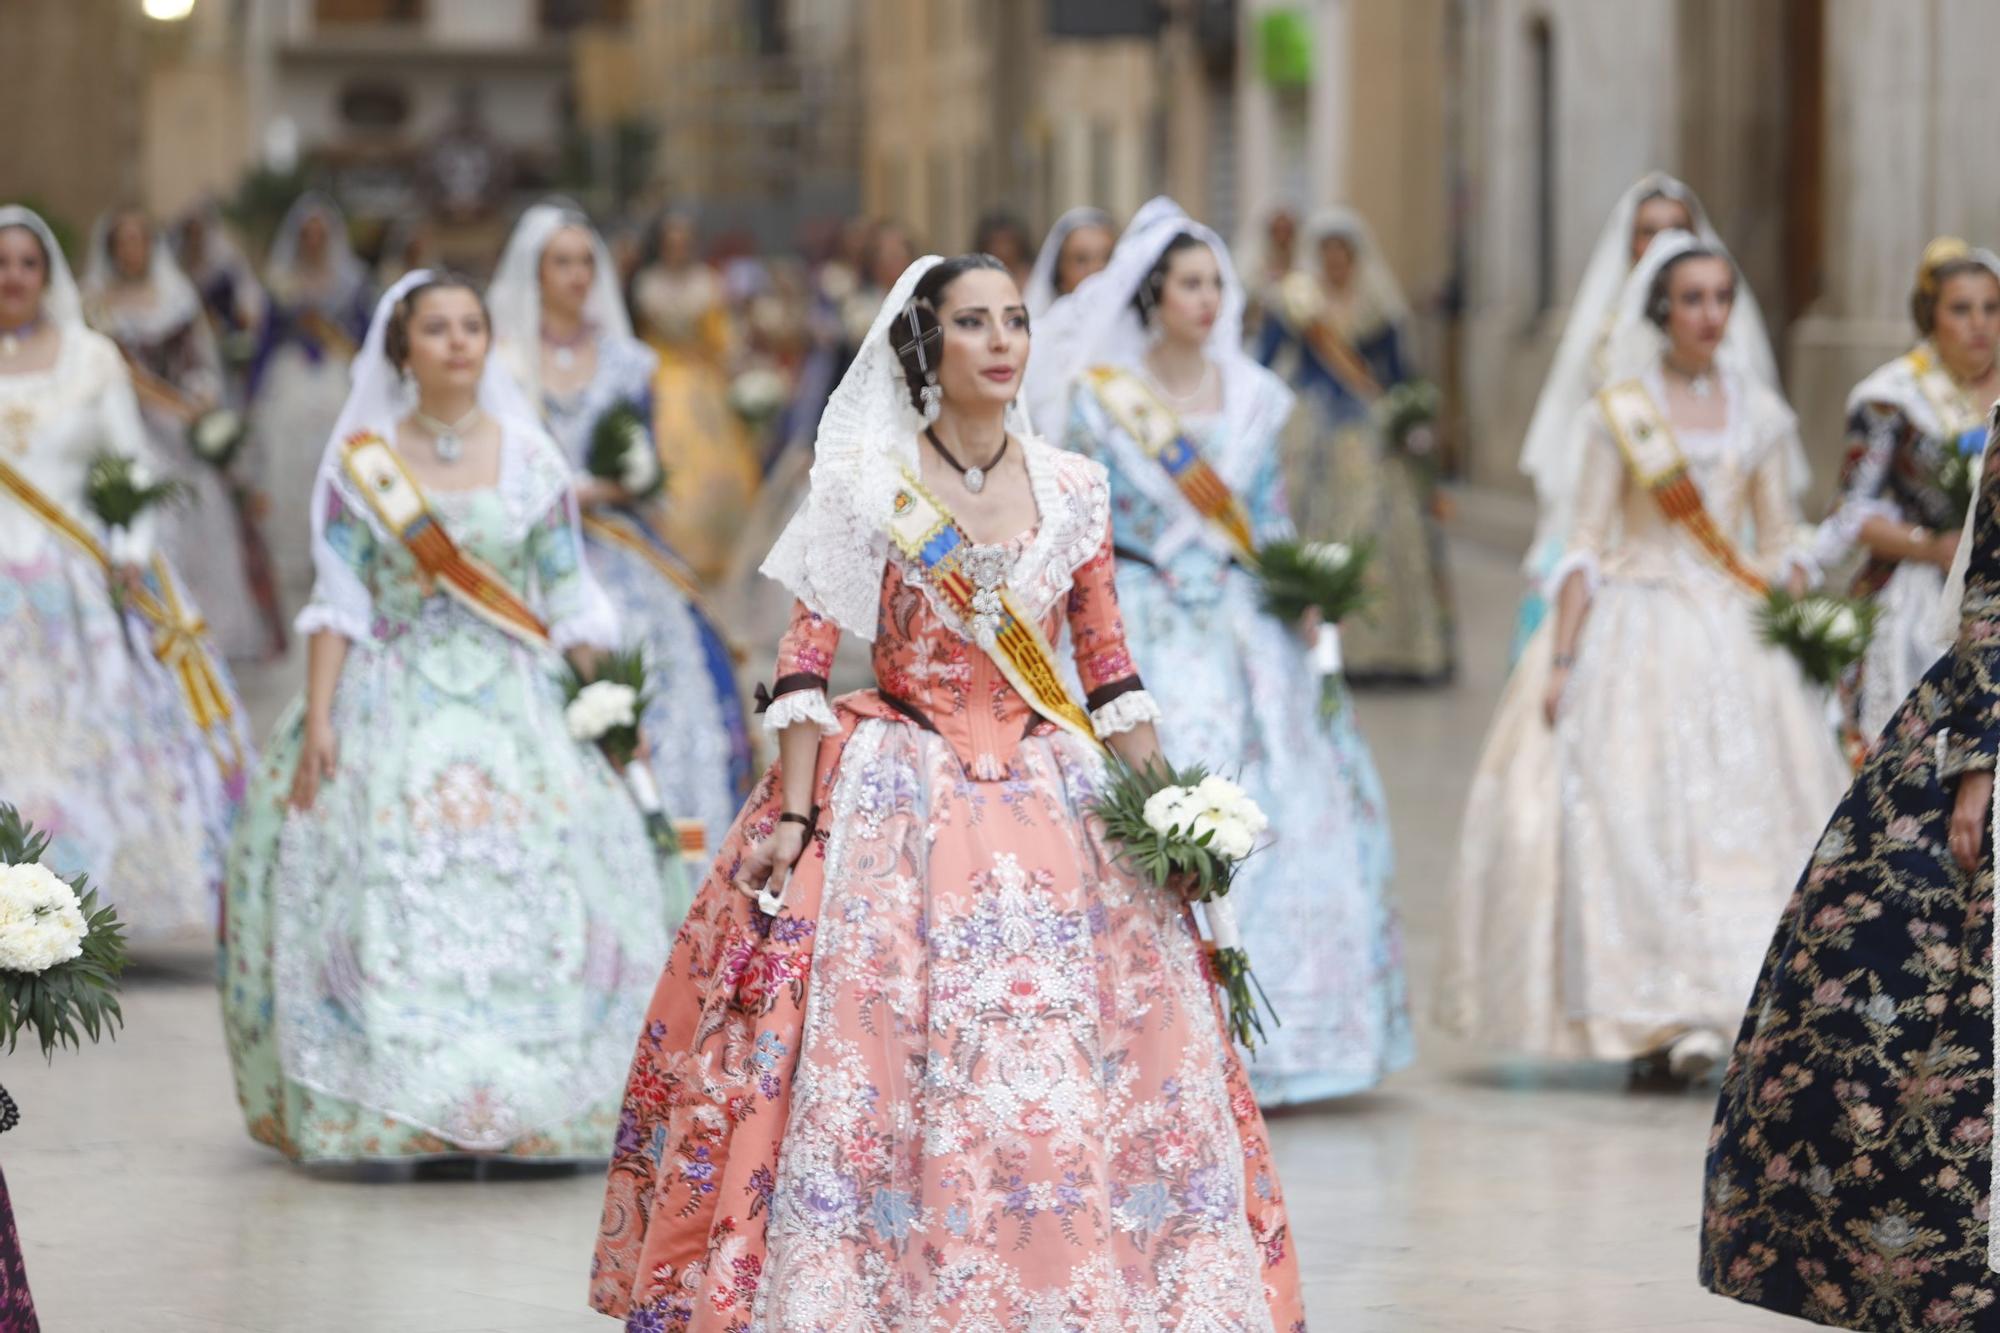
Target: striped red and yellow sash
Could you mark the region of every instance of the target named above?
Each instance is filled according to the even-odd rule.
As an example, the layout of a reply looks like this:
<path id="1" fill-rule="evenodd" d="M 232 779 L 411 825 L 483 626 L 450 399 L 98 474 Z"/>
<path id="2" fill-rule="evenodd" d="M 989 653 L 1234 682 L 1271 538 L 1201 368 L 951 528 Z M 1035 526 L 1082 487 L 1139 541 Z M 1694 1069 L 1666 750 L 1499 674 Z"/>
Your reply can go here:
<path id="1" fill-rule="evenodd" d="M 533 646 L 547 647 L 550 643 L 549 629 L 536 613 L 488 564 L 461 550 L 432 511 L 422 491 L 391 446 L 378 434 L 365 430 L 350 437 L 342 446 L 345 470 L 380 521 L 411 554 L 423 572 L 480 619 Z"/>
<path id="2" fill-rule="evenodd" d="M 1716 566 L 1750 592 L 1761 597 L 1769 590 L 1766 580 L 1752 569 L 1710 514 L 1669 424 L 1642 381 L 1630 380 L 1607 387 L 1596 398 L 1634 480 L 1651 493 L 1666 518 L 1681 528 Z"/>
<path id="3" fill-rule="evenodd" d="M 1160 465 L 1189 504 L 1228 539 L 1237 556 L 1246 566 L 1255 567 L 1256 547 L 1245 506 L 1183 432 L 1175 412 L 1139 376 L 1118 367 L 1100 366 L 1088 371 L 1088 379 L 1101 405 L 1146 455 Z"/>
<path id="4" fill-rule="evenodd" d="M 1040 716 L 1102 750 L 1087 711 L 1075 700 L 1057 666 L 1053 647 L 1004 582 L 983 589 L 967 565 L 973 544 L 947 508 L 905 466 L 887 526 L 892 541 L 913 568 L 935 589 L 971 631 L 976 643 L 993 660 L 1008 681 Z"/>

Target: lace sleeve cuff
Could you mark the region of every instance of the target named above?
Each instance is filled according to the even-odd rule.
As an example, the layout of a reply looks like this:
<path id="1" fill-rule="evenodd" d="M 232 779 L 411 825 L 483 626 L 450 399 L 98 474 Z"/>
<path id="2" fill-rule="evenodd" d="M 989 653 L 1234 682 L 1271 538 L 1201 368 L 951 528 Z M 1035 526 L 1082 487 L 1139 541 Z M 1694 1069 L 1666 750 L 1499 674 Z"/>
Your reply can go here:
<path id="1" fill-rule="evenodd" d="M 817 725 L 823 735 L 836 735 L 842 730 L 824 689 L 811 688 L 794 690 L 780 695 L 771 701 L 763 716 L 763 725 L 768 732 L 775 734 L 801 722 L 811 722 Z"/>
<path id="2" fill-rule="evenodd" d="M 304 607 L 298 614 L 293 623 L 294 632 L 302 638 L 319 632 L 328 631 L 341 635 L 352 642 L 370 642 L 373 638 L 372 628 L 366 615 L 325 602 L 313 602 Z"/>
<path id="3" fill-rule="evenodd" d="M 1601 567 L 1595 554 L 1589 551 L 1573 550 L 1564 554 L 1551 568 L 1543 584 L 1543 595 L 1552 606 L 1560 598 L 1564 584 L 1573 573 L 1580 573 L 1584 578 L 1587 597 L 1594 598 L 1602 579 Z"/>
<path id="4" fill-rule="evenodd" d="M 610 650 L 619 644 L 619 630 L 616 615 L 608 600 L 600 592 L 596 596 L 583 598 L 584 604 L 572 614 L 557 621 L 549 627 L 551 643 L 560 653 L 581 645 Z"/>
<path id="5" fill-rule="evenodd" d="M 1161 710 L 1149 692 L 1141 688 L 1122 693 L 1090 713 L 1093 728 L 1101 739 L 1128 732 L 1143 724 L 1156 723 L 1162 718 Z"/>

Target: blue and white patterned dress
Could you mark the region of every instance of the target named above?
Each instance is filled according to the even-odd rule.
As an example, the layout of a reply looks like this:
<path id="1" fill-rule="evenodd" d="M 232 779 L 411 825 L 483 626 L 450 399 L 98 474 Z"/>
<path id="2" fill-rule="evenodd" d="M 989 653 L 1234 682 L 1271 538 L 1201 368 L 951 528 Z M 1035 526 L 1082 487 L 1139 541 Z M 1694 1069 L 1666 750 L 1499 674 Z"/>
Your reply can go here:
<path id="1" fill-rule="evenodd" d="M 1162 471 L 1113 421 L 1084 381 L 1072 397 L 1066 445 L 1106 463 L 1110 471 L 1119 596 L 1133 656 L 1163 712 L 1162 745 L 1175 764 L 1199 763 L 1240 782 L 1271 819 L 1271 837 L 1246 864 L 1232 892 L 1246 947 L 1281 1022 L 1247 1065 L 1254 1090 L 1267 1107 L 1339 1096 L 1366 1089 L 1413 1058 L 1400 927 L 1389 893 L 1392 853 L 1383 790 L 1370 752 L 1354 724 L 1351 704 L 1324 726 L 1318 720 L 1319 682 L 1299 635 L 1263 610 L 1255 578 L 1230 559 Z M 1183 417 L 1182 426 L 1247 508 L 1259 541 L 1290 535 L 1277 438 L 1294 400 L 1277 376 L 1245 362 L 1232 366 L 1224 380 L 1228 408 L 1214 417 Z"/>
<path id="2" fill-rule="evenodd" d="M 729 648 L 708 616 L 664 570 L 671 567 L 692 585 L 678 556 L 666 545 L 652 516 L 641 507 L 599 508 L 586 513 L 585 540 L 590 567 L 615 606 L 629 643 L 643 647 L 654 673 L 654 696 L 642 722 L 652 748 L 651 762 L 663 803 L 676 818 L 701 820 L 712 842 L 726 832 L 749 786 L 752 759 L 742 703 Z M 543 419 L 580 473 L 595 426 L 607 411 L 622 404 L 637 404 L 641 421 L 651 421 L 650 393 L 658 358 L 637 338 L 610 336 L 599 339 L 596 373 L 589 385 L 571 394 L 542 393 Z"/>

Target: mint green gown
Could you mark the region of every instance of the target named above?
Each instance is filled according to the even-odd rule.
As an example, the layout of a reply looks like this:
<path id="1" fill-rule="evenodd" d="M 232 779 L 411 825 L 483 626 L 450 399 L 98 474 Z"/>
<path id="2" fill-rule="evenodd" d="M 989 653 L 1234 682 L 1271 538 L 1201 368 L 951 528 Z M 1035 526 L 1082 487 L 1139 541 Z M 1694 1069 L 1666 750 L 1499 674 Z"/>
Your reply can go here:
<path id="1" fill-rule="evenodd" d="M 304 730 L 302 700 L 280 719 L 250 793 L 227 873 L 222 955 L 224 1015 L 237 1088 L 251 1135 L 297 1161 L 384 1159 L 474 1153 L 570 1160 L 608 1157 L 632 1045 L 688 896 L 679 864 L 657 862 L 616 773 L 594 748 L 571 740 L 563 723 L 556 650 L 524 644 L 421 583 L 416 565 L 340 474 L 316 492 L 315 589 L 299 631 L 335 630 L 352 641 L 332 707 L 339 759 L 309 812 L 286 805 Z M 586 570 L 569 490 L 570 467 L 539 429 L 509 422 L 497 487 L 430 494 L 433 509 L 462 549 L 481 558 L 537 608 L 557 645 L 616 643 L 616 618 Z"/>

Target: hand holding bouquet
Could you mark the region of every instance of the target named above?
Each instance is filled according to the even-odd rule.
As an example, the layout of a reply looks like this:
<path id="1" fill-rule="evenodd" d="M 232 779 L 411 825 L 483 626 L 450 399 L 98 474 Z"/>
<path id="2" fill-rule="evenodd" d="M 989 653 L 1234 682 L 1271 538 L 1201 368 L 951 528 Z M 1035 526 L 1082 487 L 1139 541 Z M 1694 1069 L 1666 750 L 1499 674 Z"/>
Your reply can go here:
<path id="1" fill-rule="evenodd" d="M 1258 574 L 1262 580 L 1265 609 L 1288 624 L 1297 625 L 1311 612 L 1317 612 L 1321 621 L 1313 651 L 1313 666 L 1321 677 L 1321 718 L 1329 719 L 1338 713 L 1342 698 L 1339 623 L 1364 607 L 1372 595 L 1365 578 L 1374 552 L 1370 543 L 1324 543 L 1286 539 L 1268 543 L 1258 550 Z"/>
<path id="2" fill-rule="evenodd" d="M 586 681 L 573 665 L 567 665 L 559 680 L 565 699 L 565 721 L 573 740 L 596 745 L 616 769 L 641 813 L 656 853 L 663 859 L 680 854 L 681 842 L 662 804 L 649 766 L 637 760 L 642 746 L 639 721 L 650 699 L 649 674 L 642 652 L 636 649 L 606 653 L 592 678 Z"/>
<path id="3" fill-rule="evenodd" d="M 585 460 L 586 469 L 594 476 L 618 486 L 632 501 L 644 501 L 656 495 L 664 488 L 667 479 L 642 412 L 638 405 L 628 402 L 610 407 L 598 420 L 593 428 Z"/>
<path id="4" fill-rule="evenodd" d="M 1809 681 L 1831 690 L 1848 667 L 1859 661 L 1869 646 L 1880 610 L 1875 604 L 1813 593 L 1796 598 L 1781 588 L 1772 588 L 1758 614 L 1758 625 L 1765 643 L 1791 653 Z"/>
<path id="5" fill-rule="evenodd" d="M 48 845 L 47 835 L 37 833 L 11 805 L 0 804 L 0 1037 L 10 1055 L 24 1032 L 34 1037 L 47 1059 L 59 1044 L 80 1050 L 83 1035 L 94 1041 L 123 1024 L 115 991 L 126 960 L 122 928 L 112 907 L 102 906 L 82 876 L 66 881 L 39 862 Z"/>
<path id="6" fill-rule="evenodd" d="M 1257 1000 L 1269 1011 L 1268 1000 L 1256 984 L 1227 895 L 1235 874 L 1269 824 L 1264 814 L 1240 787 L 1197 766 L 1177 771 L 1161 760 L 1138 768 L 1113 760 L 1110 785 L 1095 805 L 1110 837 L 1120 844 L 1140 874 L 1161 889 L 1177 881 L 1188 886 L 1189 896 L 1202 903 L 1210 934 L 1209 954 L 1213 975 L 1226 994 L 1229 1027 L 1236 1040 L 1251 1050 L 1265 1035 Z"/>

